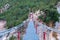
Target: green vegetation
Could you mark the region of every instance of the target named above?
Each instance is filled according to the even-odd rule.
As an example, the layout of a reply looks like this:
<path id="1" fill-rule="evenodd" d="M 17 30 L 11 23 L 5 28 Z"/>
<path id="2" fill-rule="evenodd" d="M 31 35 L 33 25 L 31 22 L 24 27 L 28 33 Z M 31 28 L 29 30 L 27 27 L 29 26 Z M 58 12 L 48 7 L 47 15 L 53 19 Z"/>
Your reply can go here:
<path id="1" fill-rule="evenodd" d="M 43 11 L 45 11 L 45 15 L 42 15 L 38 17 L 44 21 L 42 22 L 49 23 L 51 21 L 53 21 L 55 23 L 57 21 L 59 21 L 59 17 L 58 19 L 59 15 L 57 11 L 58 10 L 54 10 L 50 9 L 51 10 L 47 9 L 45 10 Z"/>
<path id="2" fill-rule="evenodd" d="M 16 40 L 17 38 L 16 37 L 12 35 L 13 36 L 8 39 L 10 40 Z"/>
<path id="3" fill-rule="evenodd" d="M 54 11 L 55 9 L 55 7 L 54 7 L 59 0 L 0 0 L 0 8 L 1 8 L 7 3 L 11 4 L 10 5 L 10 8 L 5 12 L 1 14 L 0 13 L 0 18 L 3 18 L 7 20 L 7 28 L 10 28 L 19 24 L 24 20 L 27 19 L 29 11 L 31 10 L 35 10 L 34 11 L 38 9 L 44 10 L 42 9 L 48 9 L 53 8 Z"/>

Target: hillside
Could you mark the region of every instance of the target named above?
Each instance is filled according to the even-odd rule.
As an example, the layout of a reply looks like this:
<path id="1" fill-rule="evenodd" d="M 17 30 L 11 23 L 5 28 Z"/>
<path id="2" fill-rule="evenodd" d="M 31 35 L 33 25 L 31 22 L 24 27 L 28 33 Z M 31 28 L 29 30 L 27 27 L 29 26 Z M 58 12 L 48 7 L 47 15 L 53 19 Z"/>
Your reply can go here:
<path id="1" fill-rule="evenodd" d="M 0 0 L 0 8 L 2 8 L 5 4 L 9 3 L 7 4 L 11 4 L 10 5 L 9 9 L 1 14 L 0 13 L 0 18 L 3 18 L 7 20 L 7 28 L 10 28 L 19 24 L 22 23 L 23 20 L 27 19 L 29 12 L 29 11 L 33 10 L 34 11 L 39 9 L 43 10 L 44 9 L 51 9 L 49 8 L 57 9 L 54 7 L 59 0 Z"/>

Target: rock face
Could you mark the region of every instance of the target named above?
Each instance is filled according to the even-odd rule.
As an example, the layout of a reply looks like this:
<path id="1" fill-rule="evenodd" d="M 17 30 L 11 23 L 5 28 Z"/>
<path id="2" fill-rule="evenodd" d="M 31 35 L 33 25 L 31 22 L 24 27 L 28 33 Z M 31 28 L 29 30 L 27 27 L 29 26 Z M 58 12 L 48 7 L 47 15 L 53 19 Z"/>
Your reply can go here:
<path id="1" fill-rule="evenodd" d="M 35 27 L 34 29 L 34 24 L 32 20 L 30 20 L 30 23 L 29 21 L 28 26 L 26 30 L 26 34 L 24 35 L 23 40 L 39 40 L 37 35 L 36 32 Z"/>
<path id="2" fill-rule="evenodd" d="M 11 5 L 7 3 L 7 5 L 6 3 L 2 9 L 4 11 L 8 10 L 8 9 L 10 6 Z"/>
<path id="3" fill-rule="evenodd" d="M 56 6 L 57 8 L 58 13 L 60 14 L 60 2 L 58 2 Z"/>
<path id="4" fill-rule="evenodd" d="M 5 6 L 0 9 L 0 13 L 3 13 L 4 12 L 10 8 L 10 4 L 6 3 L 8 4 L 3 5 Z"/>

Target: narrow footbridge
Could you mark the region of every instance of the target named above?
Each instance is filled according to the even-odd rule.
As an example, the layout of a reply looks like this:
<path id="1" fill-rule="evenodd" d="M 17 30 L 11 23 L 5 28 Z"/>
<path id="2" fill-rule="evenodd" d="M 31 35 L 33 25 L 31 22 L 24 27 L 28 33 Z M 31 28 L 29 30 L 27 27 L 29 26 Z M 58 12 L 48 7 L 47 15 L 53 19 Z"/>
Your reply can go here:
<path id="1" fill-rule="evenodd" d="M 0 40 L 9 40 L 10 36 L 11 36 L 15 34 L 16 35 L 17 32 L 17 39 L 16 40 L 20 40 L 20 37 L 21 36 L 19 32 L 20 32 L 20 28 L 23 27 L 24 24 L 25 24 L 25 22 L 27 22 L 27 20 L 22 22 L 22 23 L 12 28 L 1 31 L 0 31 Z M 28 25 L 26 29 L 26 33 L 24 35 L 22 40 L 39 40 L 39 36 L 38 33 L 36 33 L 37 30 L 35 29 L 34 22 L 33 20 L 28 20 L 28 24 L 27 24 Z M 45 33 L 45 32 L 47 33 L 47 31 L 46 30 L 48 30 L 49 33 L 52 31 L 57 33 L 60 34 L 60 30 L 54 28 L 51 28 L 43 24 L 42 26 L 42 33 Z M 42 39 L 41 40 L 49 40 L 49 35 L 48 34 L 43 34 Z M 38 22 L 39 26 L 41 25 Z M 45 35 L 48 35 L 48 36 Z M 46 38 L 46 37 L 48 37 Z"/>

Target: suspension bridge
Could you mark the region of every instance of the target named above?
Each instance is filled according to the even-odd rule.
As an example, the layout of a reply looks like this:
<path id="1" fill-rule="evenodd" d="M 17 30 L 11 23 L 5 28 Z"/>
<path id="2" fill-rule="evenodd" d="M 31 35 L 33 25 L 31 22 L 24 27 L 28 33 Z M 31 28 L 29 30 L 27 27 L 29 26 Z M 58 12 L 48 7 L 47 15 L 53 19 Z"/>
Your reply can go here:
<path id="1" fill-rule="evenodd" d="M 37 23 L 38 24 L 38 27 L 35 27 L 36 24 L 34 23 L 33 16 L 31 16 L 27 20 L 23 21 L 22 23 L 14 27 L 9 29 L 6 29 L 6 30 L 0 32 L 0 40 L 9 40 L 10 37 L 15 34 L 17 36 L 17 39 L 16 40 L 21 40 L 20 37 L 21 37 L 20 30 L 21 27 L 23 27 L 24 24 L 26 24 L 26 22 L 29 22 L 27 23 L 27 27 L 23 36 L 23 39 L 22 40 L 52 40 L 50 39 L 49 34 L 52 31 L 57 33 L 60 34 L 60 30 L 54 28 L 51 28 L 47 26 L 46 25 L 39 22 Z M 38 28 L 41 30 L 38 30 Z M 38 32 L 38 31 L 40 31 Z M 32 15 L 32 14 L 31 15 Z M 38 30 L 38 31 L 37 31 Z M 40 32 L 40 33 L 39 33 Z M 17 34 L 16 34 L 17 33 Z"/>

